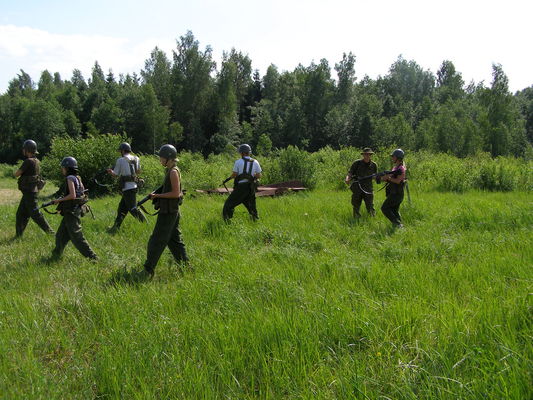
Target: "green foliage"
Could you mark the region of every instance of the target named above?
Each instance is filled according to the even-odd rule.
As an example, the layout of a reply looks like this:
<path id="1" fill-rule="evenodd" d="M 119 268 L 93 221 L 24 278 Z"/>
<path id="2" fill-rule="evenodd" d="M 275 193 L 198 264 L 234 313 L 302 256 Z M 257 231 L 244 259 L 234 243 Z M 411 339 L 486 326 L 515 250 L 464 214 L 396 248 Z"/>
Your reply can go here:
<path id="1" fill-rule="evenodd" d="M 278 175 L 277 176 L 269 175 L 271 180 L 286 181 L 295 180 L 299 180 L 307 187 L 312 188 L 316 185 L 315 176 L 316 166 L 312 159 L 311 154 L 294 146 L 289 146 L 285 149 L 279 150 L 277 153 L 277 161 L 279 166 Z"/>
<path id="2" fill-rule="evenodd" d="M 84 184 L 90 191 L 91 195 L 95 195 L 101 193 L 105 190 L 95 184 L 94 180 L 95 176 L 102 183 L 111 183 L 110 179 L 104 171 L 108 168 L 113 167 L 118 155 L 117 149 L 121 142 L 129 141 L 124 135 L 99 135 L 81 139 L 76 139 L 68 137 L 58 137 L 53 140 L 50 152 L 43 158 L 41 166 L 43 175 L 54 183 L 59 187 L 65 179 L 61 173 L 60 162 L 64 157 L 71 156 L 77 160 L 81 177 Z"/>

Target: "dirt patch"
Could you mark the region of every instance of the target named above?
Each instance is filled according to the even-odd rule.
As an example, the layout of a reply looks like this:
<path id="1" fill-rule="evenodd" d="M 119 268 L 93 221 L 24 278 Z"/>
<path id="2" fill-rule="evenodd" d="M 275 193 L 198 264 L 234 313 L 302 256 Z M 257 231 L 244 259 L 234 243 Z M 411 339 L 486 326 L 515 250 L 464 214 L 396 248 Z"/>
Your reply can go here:
<path id="1" fill-rule="evenodd" d="M 20 200 L 21 196 L 21 192 L 19 190 L 13 189 L 0 189 L 0 205 L 3 204 L 11 204 L 16 203 Z"/>

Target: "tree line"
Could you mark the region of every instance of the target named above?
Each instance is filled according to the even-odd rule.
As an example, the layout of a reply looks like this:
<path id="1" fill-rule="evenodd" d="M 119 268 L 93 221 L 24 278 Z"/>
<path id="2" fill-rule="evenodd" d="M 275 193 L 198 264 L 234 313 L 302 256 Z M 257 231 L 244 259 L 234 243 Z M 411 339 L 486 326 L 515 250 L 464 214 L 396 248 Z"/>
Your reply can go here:
<path id="1" fill-rule="evenodd" d="M 171 59 L 157 46 L 151 53 L 140 73 L 116 77 L 110 70 L 106 75 L 97 61 L 87 81 L 76 68 L 70 80 L 63 80 L 59 73 L 42 72 L 37 84 L 23 70 L 9 82 L 7 91 L 0 96 L 0 157 L 3 162 L 16 162 L 23 139 L 35 139 L 43 151 L 47 151 L 53 138 L 58 136 L 83 137 L 105 133 L 125 133 L 132 141 L 136 151 L 151 153 L 163 143 L 174 143 L 178 148 L 205 154 L 220 153 L 244 141 L 265 153 L 274 148 L 284 148 L 290 145 L 313 152 L 328 145 L 334 149 L 346 146 L 385 148 L 395 145 L 412 150 L 427 149 L 463 157 L 480 152 L 489 152 L 492 156 L 507 155 L 523 156 L 530 153 L 533 140 L 533 86 L 513 94 L 509 92 L 508 79 L 500 65 L 493 65 L 492 82 L 487 87 L 483 82 L 466 84 L 452 62 L 445 59 L 436 74 L 401 56 L 391 65 L 387 75 L 372 79 L 367 76 L 356 78 L 356 57 L 350 52 L 334 65 L 336 80 L 327 60 L 281 72 L 272 63 L 263 76 L 252 69 L 252 59 L 235 49 L 223 54 L 219 69 L 213 59 L 212 49 L 208 46 L 202 49 L 190 30 L 178 39 Z"/>

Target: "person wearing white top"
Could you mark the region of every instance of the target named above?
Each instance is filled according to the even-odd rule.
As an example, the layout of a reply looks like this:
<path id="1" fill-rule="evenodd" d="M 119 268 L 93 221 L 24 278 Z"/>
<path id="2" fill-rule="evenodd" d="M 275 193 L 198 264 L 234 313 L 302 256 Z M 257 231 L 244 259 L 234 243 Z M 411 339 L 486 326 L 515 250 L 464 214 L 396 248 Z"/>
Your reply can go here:
<path id="1" fill-rule="evenodd" d="M 231 176 L 226 181 L 234 178 L 234 189 L 224 204 L 223 211 L 223 218 L 227 221 L 232 218 L 236 206 L 243 204 L 254 221 L 259 218 L 257 213 L 255 193 L 256 185 L 256 180 L 261 178 L 262 171 L 259 162 L 251 157 L 251 147 L 247 144 L 243 144 L 239 146 L 238 151 L 241 155 L 241 158 L 235 162 Z"/>
<path id="2" fill-rule="evenodd" d="M 106 171 L 113 176 L 118 176 L 122 191 L 122 197 L 117 210 L 117 215 L 113 226 L 107 230 L 110 233 L 115 233 L 120 227 L 128 212 L 141 222 L 146 222 L 146 218 L 140 210 L 136 208 L 136 195 L 138 188 L 136 181 L 136 176 L 140 170 L 140 165 L 139 158 L 131 154 L 131 146 L 125 142 L 120 144 L 118 150 L 121 154 L 121 157 L 117 159 L 115 167 Z"/>

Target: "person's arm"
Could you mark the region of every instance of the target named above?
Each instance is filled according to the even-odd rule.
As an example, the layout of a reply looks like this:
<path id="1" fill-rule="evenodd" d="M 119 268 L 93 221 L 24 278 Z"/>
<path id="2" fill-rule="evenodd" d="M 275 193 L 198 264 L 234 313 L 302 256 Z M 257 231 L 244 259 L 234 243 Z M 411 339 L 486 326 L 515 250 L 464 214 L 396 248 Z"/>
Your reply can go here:
<path id="1" fill-rule="evenodd" d="M 354 162 L 350 168 L 345 178 L 345 182 L 347 185 L 351 181 L 353 177 L 354 171 L 356 164 L 356 162 Z"/>
<path id="2" fill-rule="evenodd" d="M 396 177 L 393 177 L 392 174 L 388 175 L 386 175 L 386 181 L 389 182 L 397 184 L 402 183 L 405 179 L 405 170 L 406 169 L 402 168 L 402 173 Z"/>
<path id="3" fill-rule="evenodd" d="M 112 170 L 111 168 L 107 169 L 107 171 L 110 175 L 114 176 L 118 176 L 120 173 L 120 160 L 119 158 L 116 162 L 115 166 Z"/>
<path id="4" fill-rule="evenodd" d="M 15 171 L 13 175 L 17 178 L 21 176 L 27 169 L 28 165 L 27 164 L 27 160 L 28 159 L 24 160 L 20 168 Z"/>
<path id="5" fill-rule="evenodd" d="M 151 199 L 157 198 L 174 199 L 179 198 L 181 194 L 180 187 L 180 180 L 178 172 L 174 169 L 170 171 L 170 175 L 171 187 L 173 189 L 169 192 L 157 194 L 158 193 L 151 193 L 150 196 Z"/>
<path id="6" fill-rule="evenodd" d="M 52 202 L 53 204 L 57 204 L 64 201 L 72 200 L 76 199 L 76 195 L 74 181 L 70 179 L 69 178 L 67 182 L 68 188 L 68 195 L 65 196 L 54 200 Z"/>

